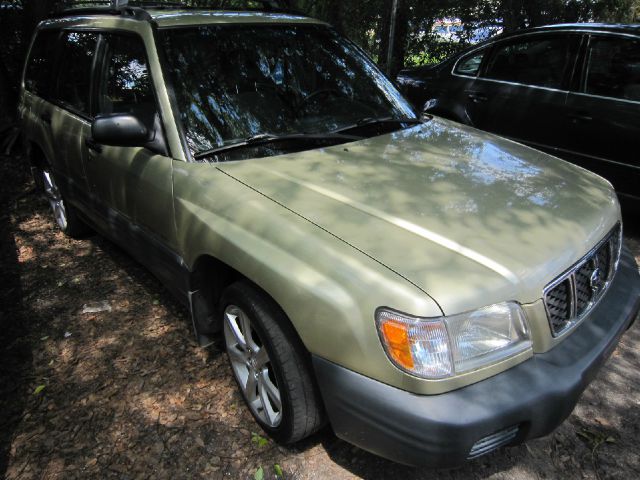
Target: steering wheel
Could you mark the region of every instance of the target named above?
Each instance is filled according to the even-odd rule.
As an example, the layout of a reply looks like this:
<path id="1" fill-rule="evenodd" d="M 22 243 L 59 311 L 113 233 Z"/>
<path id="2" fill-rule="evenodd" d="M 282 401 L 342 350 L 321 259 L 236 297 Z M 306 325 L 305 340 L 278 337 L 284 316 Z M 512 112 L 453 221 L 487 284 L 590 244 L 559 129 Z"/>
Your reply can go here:
<path id="1" fill-rule="evenodd" d="M 319 97 L 324 96 L 344 96 L 343 93 L 335 89 L 326 88 L 324 89 L 320 89 L 315 91 L 311 93 L 300 102 L 299 109 L 302 110 L 313 100 Z"/>

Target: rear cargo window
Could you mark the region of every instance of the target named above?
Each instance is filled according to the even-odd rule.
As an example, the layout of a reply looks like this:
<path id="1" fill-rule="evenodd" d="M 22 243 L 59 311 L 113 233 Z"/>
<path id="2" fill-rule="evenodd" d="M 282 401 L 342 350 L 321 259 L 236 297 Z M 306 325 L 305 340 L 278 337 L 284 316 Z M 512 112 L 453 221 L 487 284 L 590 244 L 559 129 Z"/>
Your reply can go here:
<path id="1" fill-rule="evenodd" d="M 48 98 L 52 81 L 53 70 L 57 40 L 60 34 L 60 30 L 42 30 L 38 32 L 33 45 L 25 73 L 25 88 L 29 91 L 43 98 Z"/>

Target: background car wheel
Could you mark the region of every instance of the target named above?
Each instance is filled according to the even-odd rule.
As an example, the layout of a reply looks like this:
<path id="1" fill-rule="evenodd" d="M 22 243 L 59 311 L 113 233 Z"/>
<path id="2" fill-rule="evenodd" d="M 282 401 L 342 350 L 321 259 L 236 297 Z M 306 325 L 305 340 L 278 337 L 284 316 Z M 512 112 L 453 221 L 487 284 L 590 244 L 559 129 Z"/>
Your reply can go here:
<path id="1" fill-rule="evenodd" d="M 42 186 L 45 196 L 51 207 L 56 222 L 60 229 L 67 235 L 74 238 L 79 237 L 87 233 L 88 227 L 82 222 L 74 208 L 65 201 L 50 169 L 46 168 L 40 170 L 41 174 Z"/>
<path id="2" fill-rule="evenodd" d="M 221 303 L 225 344 L 234 377 L 253 416 L 263 429 L 276 440 L 283 443 L 293 443 L 306 437 L 318 430 L 324 423 L 324 413 L 319 394 L 311 373 L 311 367 L 307 352 L 284 314 L 273 301 L 255 287 L 244 283 L 235 283 L 224 292 Z"/>

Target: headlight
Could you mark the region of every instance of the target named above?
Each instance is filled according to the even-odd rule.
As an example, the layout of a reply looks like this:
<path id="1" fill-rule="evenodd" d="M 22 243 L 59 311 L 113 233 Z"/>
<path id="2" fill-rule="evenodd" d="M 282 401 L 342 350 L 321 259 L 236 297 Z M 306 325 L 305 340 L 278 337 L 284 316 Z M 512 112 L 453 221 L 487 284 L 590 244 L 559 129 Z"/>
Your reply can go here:
<path id="1" fill-rule="evenodd" d="M 436 318 L 418 318 L 383 308 L 378 309 L 376 313 L 376 322 L 381 341 L 387 354 L 392 362 L 401 369 L 416 376 L 429 379 L 439 379 L 478 369 L 516 355 L 532 348 L 527 322 L 523 311 L 517 303 L 510 302 L 494 305 L 470 312 L 453 316 Z"/>

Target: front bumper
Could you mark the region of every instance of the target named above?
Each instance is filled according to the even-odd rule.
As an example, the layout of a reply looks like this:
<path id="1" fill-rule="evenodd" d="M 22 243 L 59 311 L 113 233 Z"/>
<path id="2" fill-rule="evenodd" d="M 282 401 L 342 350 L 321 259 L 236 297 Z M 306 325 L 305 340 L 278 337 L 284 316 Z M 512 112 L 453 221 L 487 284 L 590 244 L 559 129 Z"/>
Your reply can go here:
<path id="1" fill-rule="evenodd" d="M 434 396 L 416 395 L 376 381 L 318 357 L 312 359 L 330 421 L 337 436 L 365 450 L 403 464 L 444 468 L 459 466 L 471 457 L 479 456 L 505 444 L 515 444 L 550 433 L 569 416 L 584 390 L 616 346 L 621 336 L 633 323 L 640 308 L 640 277 L 636 263 L 625 248 L 618 272 L 606 295 L 576 330 L 549 352 L 540 354 L 507 371 L 480 382 L 458 390 Z"/>

